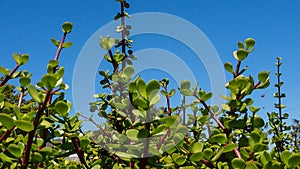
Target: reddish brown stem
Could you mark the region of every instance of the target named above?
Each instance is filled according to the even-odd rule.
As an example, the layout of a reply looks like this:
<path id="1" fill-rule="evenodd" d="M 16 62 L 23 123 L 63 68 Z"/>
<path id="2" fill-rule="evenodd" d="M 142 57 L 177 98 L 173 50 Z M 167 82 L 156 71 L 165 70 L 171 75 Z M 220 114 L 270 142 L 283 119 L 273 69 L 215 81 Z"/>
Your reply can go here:
<path id="1" fill-rule="evenodd" d="M 31 148 L 33 141 L 34 135 L 38 125 L 40 119 L 45 109 L 49 99 L 51 95 L 51 90 L 49 91 L 47 91 L 44 101 L 40 106 L 36 114 L 33 125 L 34 125 L 34 129 L 33 130 L 29 132 L 28 138 L 25 150 L 24 157 L 22 161 L 22 165 L 21 167 L 22 169 L 26 169 L 27 168 L 29 163 L 29 159 Z"/>
<path id="2" fill-rule="evenodd" d="M 10 73 L 11 74 L 7 75 L 1 83 L 0 86 L 1 87 L 6 84 L 8 80 L 10 80 L 12 76 L 17 70 L 17 69 L 21 66 L 17 64 L 14 68 Z"/>
<path id="3" fill-rule="evenodd" d="M 166 133 L 162 136 L 158 144 L 157 145 L 157 150 L 160 150 L 161 147 L 166 138 L 170 133 L 170 129 L 167 129 Z"/>
<path id="4" fill-rule="evenodd" d="M 211 116 L 224 132 L 226 133 L 227 129 L 226 128 L 217 117 L 214 112 L 213 113 L 209 106 L 204 102 L 206 101 L 204 101 L 196 95 L 193 96 L 196 97 L 197 100 L 200 101 L 200 102 L 208 112 L 209 112 Z"/>
<path id="5" fill-rule="evenodd" d="M 61 42 L 58 47 L 57 50 L 55 58 L 55 60 L 58 60 L 62 49 L 63 47 L 63 45 L 65 41 L 67 33 L 64 33 L 64 34 L 62 38 Z"/>
<path id="6" fill-rule="evenodd" d="M 200 162 L 204 164 L 208 167 L 211 168 L 215 168 L 215 167 L 212 163 L 205 160 L 206 159 L 201 159 Z"/>
<path id="7" fill-rule="evenodd" d="M 239 75 L 239 71 L 241 63 L 241 61 L 238 61 L 237 65 L 236 66 L 236 70 L 234 74 L 234 78 L 235 78 Z"/>
<path id="8" fill-rule="evenodd" d="M 84 158 L 84 153 L 81 149 L 80 146 L 80 142 L 78 138 L 77 137 L 75 138 L 71 138 L 73 144 L 77 155 L 81 163 L 87 168 L 89 168 L 89 167 L 86 162 Z"/>

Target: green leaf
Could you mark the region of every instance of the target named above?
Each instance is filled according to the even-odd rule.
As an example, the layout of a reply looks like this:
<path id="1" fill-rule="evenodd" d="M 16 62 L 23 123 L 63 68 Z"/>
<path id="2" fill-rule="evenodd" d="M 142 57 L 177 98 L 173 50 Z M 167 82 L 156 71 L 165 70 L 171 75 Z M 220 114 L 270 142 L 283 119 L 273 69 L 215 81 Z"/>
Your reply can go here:
<path id="1" fill-rule="evenodd" d="M 18 65 L 21 65 L 21 55 L 19 54 L 13 54 L 13 58 Z"/>
<path id="2" fill-rule="evenodd" d="M 36 152 L 34 152 L 31 157 L 32 161 L 35 162 L 42 162 L 43 161 L 43 157 L 40 153 Z"/>
<path id="3" fill-rule="evenodd" d="M 237 146 L 238 148 L 238 144 L 236 143 L 232 144 L 229 144 L 225 146 L 224 147 L 224 151 L 223 152 L 225 153 L 233 151 Z"/>
<path id="4" fill-rule="evenodd" d="M 9 115 L 4 113 L 0 113 L 0 121 L 5 128 L 9 130 L 10 129 L 13 127 L 14 127 L 14 122 L 13 118 Z"/>
<path id="5" fill-rule="evenodd" d="M 178 168 L 180 169 L 195 169 L 195 167 L 193 166 L 187 166 L 183 167 Z"/>
<path id="6" fill-rule="evenodd" d="M 22 65 L 27 63 L 29 59 L 29 55 L 28 54 L 25 54 L 21 55 L 20 61 L 22 62 L 20 64 Z"/>
<path id="7" fill-rule="evenodd" d="M 23 120 L 16 120 L 14 123 L 16 127 L 20 129 L 21 130 L 26 131 L 24 132 L 29 132 L 33 130 L 34 129 L 34 125 L 30 122 Z"/>
<path id="8" fill-rule="evenodd" d="M 225 144 L 227 142 L 227 138 L 226 134 L 221 134 L 223 133 L 219 134 L 212 135 L 210 139 L 208 140 L 212 143 L 214 143 Z"/>
<path id="9" fill-rule="evenodd" d="M 165 132 L 166 126 L 164 125 L 160 125 L 158 126 L 152 130 L 151 135 L 152 136 L 157 135 L 155 134 L 160 134 L 161 132 Z"/>
<path id="10" fill-rule="evenodd" d="M 134 67 L 131 65 L 129 65 L 125 67 L 123 71 L 125 76 L 126 76 L 127 79 L 130 79 L 134 73 Z"/>
<path id="11" fill-rule="evenodd" d="M 210 99 L 213 95 L 211 92 L 207 93 L 203 90 L 201 90 L 199 91 L 199 95 L 201 99 L 201 100 L 206 101 Z"/>
<path id="12" fill-rule="evenodd" d="M 38 152 L 50 154 L 52 153 L 52 148 L 50 147 L 45 147 L 43 148 Z"/>
<path id="13" fill-rule="evenodd" d="M 243 42 L 239 41 L 238 42 L 238 46 L 240 49 L 244 49 L 244 46 Z"/>
<path id="14" fill-rule="evenodd" d="M 20 77 L 19 82 L 23 88 L 24 87 L 25 87 L 30 84 L 31 80 L 29 77 Z"/>
<path id="15" fill-rule="evenodd" d="M 2 152 L 0 154 L 0 159 L 4 161 L 4 162 L 8 162 L 9 163 L 13 161 L 14 159 L 10 157 L 9 157 Z"/>
<path id="16" fill-rule="evenodd" d="M 63 76 L 65 71 L 64 67 L 60 67 L 57 72 L 56 77 L 57 80 L 61 79 Z"/>
<path id="17" fill-rule="evenodd" d="M 258 80 L 262 83 L 264 83 L 269 77 L 270 72 L 263 71 L 259 73 L 258 76 Z"/>
<path id="18" fill-rule="evenodd" d="M 159 92 L 160 86 L 159 82 L 156 80 L 152 80 L 150 81 L 149 81 L 146 87 L 147 98 L 148 96 L 148 99 L 150 95 L 154 96 L 155 95 Z"/>
<path id="19" fill-rule="evenodd" d="M 235 168 L 240 168 L 240 169 L 244 168 L 245 164 L 245 161 L 242 159 L 238 158 L 234 158 L 231 162 L 232 167 Z"/>
<path id="20" fill-rule="evenodd" d="M 149 105 L 147 101 L 145 99 L 141 98 L 135 98 L 133 101 L 135 106 L 138 107 L 142 108 L 144 110 L 148 110 L 149 109 Z"/>
<path id="21" fill-rule="evenodd" d="M 13 54 L 13 58 L 18 65 L 22 65 L 27 63 L 29 59 L 29 55 L 27 54 L 21 54 L 23 55 L 19 54 Z"/>
<path id="22" fill-rule="evenodd" d="M 176 92 L 175 89 L 172 89 L 169 93 L 169 97 L 172 97 L 175 93 Z"/>
<path id="23" fill-rule="evenodd" d="M 83 148 L 89 145 L 90 143 L 90 139 L 86 138 L 84 138 L 84 137 L 80 139 L 80 147 Z"/>
<path id="24" fill-rule="evenodd" d="M 193 94 L 193 92 L 191 90 L 187 89 L 180 89 L 180 93 L 185 96 L 192 96 Z"/>
<path id="25" fill-rule="evenodd" d="M 120 157 L 127 158 L 138 158 L 136 155 L 128 153 L 122 152 L 116 152 L 115 154 Z"/>
<path id="26" fill-rule="evenodd" d="M 68 34 L 72 31 L 73 27 L 73 23 L 69 22 L 64 22 L 62 26 L 62 31 L 67 34 Z"/>
<path id="27" fill-rule="evenodd" d="M 51 38 L 51 42 L 57 47 L 60 45 L 60 41 L 55 39 L 56 38 Z"/>
<path id="28" fill-rule="evenodd" d="M 151 93 L 149 97 L 150 102 L 150 106 L 157 104 L 160 100 L 160 95 L 159 94 Z"/>
<path id="29" fill-rule="evenodd" d="M 293 154 L 289 157 L 288 162 L 288 166 L 291 167 L 298 167 L 296 166 L 300 165 L 300 154 L 298 153 L 294 154 Z"/>
<path id="30" fill-rule="evenodd" d="M 194 142 L 196 143 L 192 143 L 189 147 L 188 149 L 191 153 L 195 153 L 202 152 L 203 147 L 203 143 L 198 142 Z"/>
<path id="31" fill-rule="evenodd" d="M 55 88 L 57 81 L 56 76 L 52 74 L 47 74 L 43 76 L 41 80 L 42 84 L 49 90 L 53 90 L 51 89 Z"/>
<path id="32" fill-rule="evenodd" d="M 6 69 L 1 66 L 0 67 L 0 73 L 1 73 L 5 76 L 7 76 L 9 74 L 10 70 L 8 69 Z"/>
<path id="33" fill-rule="evenodd" d="M 256 128 L 260 128 L 264 126 L 264 124 L 265 124 L 263 119 L 257 116 L 255 118 L 254 116 L 253 123 L 253 127 Z"/>
<path id="34" fill-rule="evenodd" d="M 245 169 L 259 169 L 255 163 L 254 161 L 248 161 L 247 160 Z"/>
<path id="35" fill-rule="evenodd" d="M 178 122 L 177 119 L 178 121 L 178 116 L 166 116 L 160 119 L 161 122 L 165 122 L 168 128 L 169 127 L 170 127 L 177 124 L 176 121 Z"/>
<path id="36" fill-rule="evenodd" d="M 172 153 L 172 158 L 175 163 L 180 166 L 181 165 L 183 165 L 186 161 L 186 157 L 184 156 L 179 155 L 181 154 L 175 153 L 173 155 Z"/>
<path id="37" fill-rule="evenodd" d="M 202 152 L 198 152 L 193 154 L 188 158 L 192 161 L 193 161 L 197 162 L 200 161 L 203 157 L 203 153 Z"/>
<path id="38" fill-rule="evenodd" d="M 138 92 L 139 92 L 139 94 L 145 98 L 148 98 L 146 90 L 146 84 L 144 80 L 140 78 L 139 78 L 136 83 Z"/>
<path id="39" fill-rule="evenodd" d="M 213 150 L 209 148 L 206 148 L 203 152 L 204 156 L 207 160 L 211 160 L 210 159 L 213 155 Z"/>
<path id="40" fill-rule="evenodd" d="M 14 144 L 10 144 L 8 147 L 8 151 L 13 155 L 18 158 L 22 156 L 22 151 L 20 147 Z"/>
<path id="41" fill-rule="evenodd" d="M 43 98 L 41 93 L 39 93 L 35 87 L 33 85 L 29 84 L 28 87 L 28 91 L 33 100 L 39 103 L 42 103 L 43 102 Z"/>
<path id="42" fill-rule="evenodd" d="M 189 80 L 183 80 L 182 82 L 181 80 L 180 89 L 190 90 L 191 85 Z"/>
<path id="43" fill-rule="evenodd" d="M 48 65 L 52 67 L 53 68 L 58 66 L 59 64 L 60 63 L 56 60 L 49 60 Z"/>
<path id="44" fill-rule="evenodd" d="M 229 72 L 233 74 L 235 73 L 233 67 L 231 63 L 227 62 L 224 64 L 225 69 Z"/>
<path id="45" fill-rule="evenodd" d="M 255 40 L 252 38 L 247 38 L 245 41 L 246 48 L 248 49 L 254 47 L 255 43 Z"/>
<path id="46" fill-rule="evenodd" d="M 64 48 L 68 48 L 72 46 L 72 42 L 68 41 L 70 42 L 66 42 L 61 46 Z"/>
<path id="47" fill-rule="evenodd" d="M 59 101 L 55 103 L 55 109 L 60 116 L 64 117 L 69 111 L 69 107 L 67 103 L 68 102 L 63 101 Z"/>
<path id="48" fill-rule="evenodd" d="M 289 157 L 293 154 L 287 150 L 286 150 L 284 151 L 280 154 L 280 158 L 285 165 L 289 165 L 288 164 Z"/>
<path id="49" fill-rule="evenodd" d="M 253 148 L 254 151 L 256 152 L 260 152 L 265 150 L 269 147 L 267 145 L 260 143 L 256 143 Z"/>
<path id="50" fill-rule="evenodd" d="M 233 52 L 234 57 L 239 61 L 243 61 L 246 57 L 247 59 L 248 53 L 248 51 L 244 49 L 240 49 L 238 50 Z"/>
<path id="51" fill-rule="evenodd" d="M 110 38 L 110 36 L 108 36 L 105 38 L 104 39 L 101 35 L 100 37 L 100 46 L 104 49 L 106 50 L 110 50 L 113 46 L 115 43 L 116 39 Z"/>
<path id="52" fill-rule="evenodd" d="M 137 141 L 138 140 L 138 136 L 139 132 L 137 129 L 130 129 L 126 131 L 126 133 L 127 137 L 131 140 L 133 140 Z"/>

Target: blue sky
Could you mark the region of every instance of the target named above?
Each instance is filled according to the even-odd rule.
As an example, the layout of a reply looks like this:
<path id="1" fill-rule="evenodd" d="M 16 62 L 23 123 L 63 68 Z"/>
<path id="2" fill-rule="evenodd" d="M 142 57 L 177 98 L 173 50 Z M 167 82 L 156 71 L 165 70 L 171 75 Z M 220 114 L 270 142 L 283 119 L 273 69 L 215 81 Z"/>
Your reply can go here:
<path id="1" fill-rule="evenodd" d="M 216 0 L 206 1 L 202 0 L 174 1 L 160 0 L 136 1 L 130 0 L 131 8 L 127 11 L 131 14 L 145 12 L 159 12 L 171 14 L 182 18 L 190 22 L 200 29 L 209 39 L 214 46 L 223 64 L 227 61 L 235 63 L 232 53 L 237 47 L 237 41 L 252 37 L 256 39 L 256 49 L 249 57 L 244 64 L 250 67 L 246 73 L 255 75 L 261 70 L 271 70 L 271 85 L 266 91 L 258 91 L 254 95 L 257 99 L 255 105 L 266 107 L 260 112 L 264 117 L 267 111 L 273 111 L 274 100 L 272 96 L 275 91 L 274 85 L 275 81 L 275 67 L 276 57 L 281 56 L 283 60 L 282 73 L 284 83 L 283 90 L 288 96 L 283 101 L 287 106 L 286 111 L 292 114 L 292 118 L 299 118 L 300 106 L 298 96 L 300 92 L 298 87 L 300 68 L 300 58 L 298 50 L 300 45 L 300 11 L 300 2 L 296 0 L 284 1 L 275 0 L 271 1 L 239 1 L 235 0 L 225 1 Z M 28 1 L 2 0 L 0 4 L 0 35 L 1 45 L 0 50 L 1 66 L 13 68 L 14 64 L 11 54 L 18 52 L 30 54 L 30 62 L 22 68 L 34 72 L 33 80 L 38 80 L 46 71 L 45 67 L 49 59 L 53 59 L 57 49 L 49 41 L 53 37 L 61 39 L 61 24 L 65 21 L 70 21 L 74 23 L 74 28 L 67 40 L 73 42 L 73 47 L 63 50 L 60 63 L 65 66 L 66 72 L 65 82 L 72 86 L 72 78 L 74 66 L 79 53 L 90 36 L 103 26 L 112 21 L 114 15 L 119 9 L 119 4 L 113 0 L 91 0 L 87 1 L 79 0 L 74 1 L 68 0 L 39 1 L 35 0 Z M 192 59 L 188 60 L 189 52 L 186 46 L 174 40 L 148 35 L 133 37 L 134 42 L 133 49 L 138 50 L 149 48 L 162 48 L 184 57 L 190 66 L 196 66 Z M 204 69 L 198 81 L 208 88 L 206 82 L 201 82 L 201 77 L 208 78 Z M 67 96 L 71 99 L 72 94 L 70 89 Z M 259 96 L 266 92 L 265 98 Z M 155 71 L 151 75 L 155 77 Z M 158 79 L 162 78 L 157 74 Z M 230 78 L 229 74 L 225 75 Z"/>

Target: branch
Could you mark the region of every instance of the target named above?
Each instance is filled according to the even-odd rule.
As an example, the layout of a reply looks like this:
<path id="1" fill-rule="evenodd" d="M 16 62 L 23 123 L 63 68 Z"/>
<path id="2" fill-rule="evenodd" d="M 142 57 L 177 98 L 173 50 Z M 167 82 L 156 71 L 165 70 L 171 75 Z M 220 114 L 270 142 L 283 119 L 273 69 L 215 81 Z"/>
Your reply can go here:
<path id="1" fill-rule="evenodd" d="M 200 100 L 200 102 L 204 107 L 210 114 L 214 120 L 215 120 L 222 130 L 226 133 L 227 129 L 226 128 L 217 117 L 214 112 L 213 113 L 209 106 L 204 102 L 206 101 L 204 101 L 195 94 L 194 96 L 199 102 Z"/>
<path id="2" fill-rule="evenodd" d="M 29 132 L 28 138 L 25 150 L 24 157 L 22 161 L 22 164 L 21 169 L 27 169 L 27 168 L 29 164 L 29 159 L 31 148 L 33 141 L 34 135 L 38 125 L 38 123 L 45 109 L 52 92 L 50 89 L 48 92 L 47 90 L 46 96 L 43 103 L 40 106 L 36 114 L 33 125 L 34 125 L 34 129 L 33 130 Z"/>
<path id="3" fill-rule="evenodd" d="M 55 58 L 55 60 L 58 60 L 62 49 L 64 47 L 62 47 L 66 38 L 67 33 L 64 33 L 63 37 L 62 38 L 61 42 L 58 47 L 57 50 Z"/>
<path id="4" fill-rule="evenodd" d="M 161 147 L 166 138 L 170 133 L 170 129 L 167 129 L 167 131 L 161 138 L 158 144 L 157 145 L 157 150 L 160 150 Z"/>
<path id="5" fill-rule="evenodd" d="M 14 68 L 10 73 L 10 74 L 5 77 L 5 79 L 1 82 L 0 87 L 1 87 L 7 83 L 7 81 L 11 79 L 11 77 L 17 70 L 17 69 L 21 66 L 17 64 Z"/>

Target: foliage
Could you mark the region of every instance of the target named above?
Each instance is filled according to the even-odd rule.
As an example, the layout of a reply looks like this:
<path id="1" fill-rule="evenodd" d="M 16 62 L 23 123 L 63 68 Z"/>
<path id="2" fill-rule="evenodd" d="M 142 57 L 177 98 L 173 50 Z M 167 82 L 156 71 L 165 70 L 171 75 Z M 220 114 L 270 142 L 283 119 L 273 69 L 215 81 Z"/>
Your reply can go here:
<path id="1" fill-rule="evenodd" d="M 280 79 L 281 58 L 278 58 L 276 76 L 278 81 L 275 85 L 277 91 L 273 96 L 279 100 L 275 105 L 279 112 L 268 113 L 269 120 L 265 121 L 258 114 L 260 108 L 254 105 L 255 99 L 252 94 L 258 90 L 263 90 L 270 85 L 269 71 L 262 71 L 255 75 L 245 75 L 247 67 L 241 67 L 254 50 L 255 42 L 254 38 L 248 38 L 243 42 L 238 42 L 237 50 L 233 52 L 233 56 L 236 60 L 235 66 L 229 62 L 224 63 L 224 67 L 232 77 L 225 86 L 230 94 L 222 96 L 226 102 L 221 105 L 211 105 L 207 103 L 214 93 L 200 89 L 197 83 L 192 86 L 189 80 L 182 81 L 178 89 L 170 89 L 169 79 L 146 81 L 135 73 L 132 63 L 136 58 L 132 49 L 133 41 L 129 38 L 131 26 L 125 24 L 125 17 L 131 17 L 125 10 L 130 7 L 129 3 L 123 0 L 117 0 L 121 7 L 121 11 L 113 18 L 121 21 L 121 25 L 117 27 L 117 31 L 121 33 L 121 40 L 107 36 L 100 38 L 100 47 L 108 51 L 104 57 L 112 66 L 112 70 L 100 70 L 99 74 L 102 78 L 100 82 L 102 88 L 108 88 L 110 93 L 95 94 L 96 101 L 90 104 L 90 110 L 108 121 L 103 124 L 99 124 L 91 117 L 86 117 L 80 113 L 70 116 L 71 103 L 64 98 L 64 92 L 69 86 L 63 82 L 64 67 L 59 65 L 59 58 L 61 50 L 71 46 L 72 42 L 65 42 L 66 36 L 72 31 L 73 23 L 65 22 L 62 26 L 63 36 L 61 41 L 50 39 L 57 48 L 56 57 L 48 63 L 46 72 L 36 84 L 32 84 L 31 79 L 32 74 L 25 70 L 16 71 L 27 62 L 30 56 L 26 54 L 14 54 L 13 58 L 16 62 L 16 66 L 12 70 L 0 67 L 1 77 L 0 92 L 0 168 L 96 168 L 178 168 L 185 169 L 214 168 L 227 169 L 234 168 L 257 169 L 263 168 L 286 169 L 300 168 L 299 137 L 299 121 L 295 120 L 295 124 L 291 128 L 285 121 L 289 115 L 281 112 L 284 107 L 281 99 L 286 95 L 280 90 L 283 83 Z M 99 131 L 81 132 L 81 121 L 79 116 L 95 124 Z M 182 99 L 182 104 L 171 108 L 171 102 L 176 92 L 180 92 Z M 19 86 L 14 86 L 8 83 L 11 79 L 19 78 Z M 157 106 L 163 96 L 166 100 L 166 105 L 162 107 Z M 77 154 L 79 161 L 73 161 L 68 158 L 72 154 Z M 267 123 L 270 127 L 268 131 L 273 136 L 268 139 L 268 133 L 264 128 Z M 192 102 L 186 103 L 186 98 L 193 98 Z M 186 115 L 188 109 L 193 114 Z"/>

